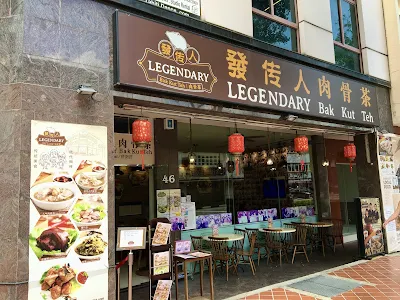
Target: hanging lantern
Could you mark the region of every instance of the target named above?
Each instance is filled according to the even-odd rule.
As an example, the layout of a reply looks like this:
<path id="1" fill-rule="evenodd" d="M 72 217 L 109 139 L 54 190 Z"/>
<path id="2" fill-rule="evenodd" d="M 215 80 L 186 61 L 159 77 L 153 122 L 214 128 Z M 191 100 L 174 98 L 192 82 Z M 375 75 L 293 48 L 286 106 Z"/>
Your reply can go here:
<path id="1" fill-rule="evenodd" d="M 228 150 L 235 158 L 236 170 L 236 174 L 238 177 L 239 173 L 239 167 L 240 159 L 242 154 L 245 150 L 244 141 L 244 136 L 239 133 L 235 133 L 231 135 L 230 135 L 228 139 Z"/>
<path id="2" fill-rule="evenodd" d="M 308 138 L 305 136 L 299 136 L 294 139 L 294 150 L 301 155 L 307 152 L 308 152 L 309 148 L 308 143 Z M 301 166 L 301 171 L 304 171 L 304 160 L 302 157 L 300 162 Z"/>
<path id="3" fill-rule="evenodd" d="M 354 143 L 348 143 L 344 148 L 344 157 L 348 159 L 350 163 L 350 172 L 352 172 L 352 164 L 354 161 L 356 157 L 356 145 L 355 147 Z"/>
<path id="4" fill-rule="evenodd" d="M 142 170 L 146 169 L 145 168 L 144 165 L 144 159 L 145 149 L 151 141 L 152 139 L 152 132 L 151 125 L 150 121 L 149 121 L 145 119 L 138 119 L 133 122 L 132 127 L 132 139 L 136 146 L 140 148 L 140 151 L 142 163 Z"/>

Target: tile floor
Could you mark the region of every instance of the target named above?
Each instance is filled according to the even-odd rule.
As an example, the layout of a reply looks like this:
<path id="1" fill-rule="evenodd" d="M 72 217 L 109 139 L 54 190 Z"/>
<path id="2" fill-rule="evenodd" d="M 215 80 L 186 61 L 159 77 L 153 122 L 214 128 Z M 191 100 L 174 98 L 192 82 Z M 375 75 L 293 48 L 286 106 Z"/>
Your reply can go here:
<path id="1" fill-rule="evenodd" d="M 280 287 L 247 296 L 241 299 L 256 300 L 274 300 L 297 299 L 320 299 L 347 300 L 384 300 L 382 299 L 396 300 L 400 299 L 400 255 L 394 255 L 392 256 L 379 257 L 369 261 L 363 262 L 353 266 L 345 266 L 325 275 L 340 277 L 361 282 L 362 285 L 338 295 L 329 298 L 322 296 L 309 294 L 305 295 L 302 291 L 289 288 L 284 284 Z"/>

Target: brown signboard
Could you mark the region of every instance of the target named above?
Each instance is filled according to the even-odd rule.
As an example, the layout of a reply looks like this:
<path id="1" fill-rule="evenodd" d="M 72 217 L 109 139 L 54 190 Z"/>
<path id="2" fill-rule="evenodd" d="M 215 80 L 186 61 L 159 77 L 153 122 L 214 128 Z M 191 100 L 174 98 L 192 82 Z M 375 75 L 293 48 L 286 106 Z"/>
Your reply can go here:
<path id="1" fill-rule="evenodd" d="M 379 126 L 376 90 L 375 87 L 360 81 L 352 80 L 323 71 L 242 48 L 142 18 L 117 12 L 115 21 L 116 31 L 116 85 L 137 87 L 228 102 L 232 104 L 252 106 L 268 110 L 327 119 L 342 122 L 348 122 L 372 126 Z"/>

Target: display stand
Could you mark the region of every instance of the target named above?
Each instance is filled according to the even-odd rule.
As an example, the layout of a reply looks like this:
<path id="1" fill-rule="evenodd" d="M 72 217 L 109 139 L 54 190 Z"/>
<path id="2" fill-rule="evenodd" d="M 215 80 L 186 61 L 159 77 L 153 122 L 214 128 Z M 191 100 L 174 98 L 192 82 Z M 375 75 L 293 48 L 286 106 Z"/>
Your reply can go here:
<path id="1" fill-rule="evenodd" d="M 208 261 L 208 266 L 212 266 L 212 254 L 204 257 L 199 257 L 185 258 L 174 255 L 175 277 L 176 300 L 178 300 L 179 296 L 178 281 L 178 264 L 183 263 L 184 280 L 185 296 L 185 300 L 189 300 L 189 292 L 188 281 L 187 268 L 188 264 L 193 263 L 200 262 L 200 297 L 192 298 L 198 300 L 214 300 L 213 279 L 213 274 L 212 267 L 209 268 L 210 296 L 210 298 L 203 297 L 203 292 L 204 282 L 203 277 L 204 269 L 204 265 L 205 261 Z M 190 252 L 188 255 L 190 256 Z"/>
<path id="2" fill-rule="evenodd" d="M 154 231 L 158 222 L 163 223 L 169 223 L 168 219 L 158 218 L 159 219 L 154 219 L 150 221 L 148 228 L 149 252 L 149 278 L 150 282 L 149 287 L 149 299 L 153 299 L 153 296 L 155 292 L 157 284 L 159 280 L 172 280 L 173 278 L 172 261 L 173 257 L 172 257 L 171 234 L 168 235 L 168 240 L 167 244 L 161 245 L 152 245 L 154 235 Z M 166 252 L 167 250 L 169 253 L 169 262 L 168 272 L 163 274 L 155 275 L 154 273 L 155 267 L 153 261 L 153 255 L 157 253 Z M 168 297 L 171 298 L 171 291 Z"/>

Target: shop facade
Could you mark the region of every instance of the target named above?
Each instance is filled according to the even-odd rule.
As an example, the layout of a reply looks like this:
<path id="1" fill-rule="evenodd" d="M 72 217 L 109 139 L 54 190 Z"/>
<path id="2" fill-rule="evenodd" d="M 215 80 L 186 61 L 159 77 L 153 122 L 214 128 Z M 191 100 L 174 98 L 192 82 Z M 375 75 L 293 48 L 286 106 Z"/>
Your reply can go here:
<path id="1" fill-rule="evenodd" d="M 1 193 L 5 208 L 2 227 L 4 255 L 2 261 L 3 268 L 17 271 L 1 274 L 3 285 L 0 295 L 8 299 L 28 299 L 29 259 L 32 250 L 28 244 L 30 199 L 31 153 L 31 121 L 58 122 L 106 127 L 108 174 L 107 196 L 108 244 L 108 299 L 114 299 L 116 294 L 116 227 L 121 226 L 139 226 L 147 224 L 149 219 L 165 212 L 157 196 L 160 191 L 180 190 L 179 197 L 196 203 L 194 218 L 182 222 L 191 230 L 176 230 L 178 238 L 189 239 L 189 234 L 210 231 L 210 225 L 219 222 L 221 231 L 231 231 L 236 224 L 266 223 L 270 217 L 278 224 L 302 214 L 313 220 L 333 217 L 336 203 L 332 200 L 334 176 L 322 162 L 349 164 L 340 155 L 347 142 L 354 142 L 357 152 L 354 170 L 358 187 L 358 196 L 377 197 L 381 196 L 374 128 L 392 133 L 392 126 L 388 83 L 368 76 L 346 72 L 341 73 L 339 68 L 295 54 L 288 56 L 280 54 L 280 50 L 216 27 L 166 11 L 162 17 L 154 17 L 161 11 L 143 3 L 136 3 L 130 8 L 108 3 L 85 1 L 78 4 L 63 3 L 62 10 L 55 7 L 30 9 L 30 1 L 23 8 L 15 7 L 5 26 L 8 45 L 10 71 L 3 72 L 1 120 L 7 140 L 1 153 L 4 181 Z M 132 122 L 143 117 L 152 121 L 153 141 L 145 151 L 145 172 L 141 169 L 142 159 L 130 140 Z M 228 137 L 237 131 L 245 136 L 245 149 L 237 165 L 235 156 L 228 154 Z M 310 147 L 307 153 L 296 153 L 293 143 L 298 136 L 306 136 Z M 78 85 L 89 84 L 99 92 L 92 97 L 76 94 Z M 177 220 L 177 229 L 182 229 L 181 220 Z M 120 199 L 126 196 L 130 198 L 122 203 Z M 121 8 L 131 14 L 115 10 Z"/>

